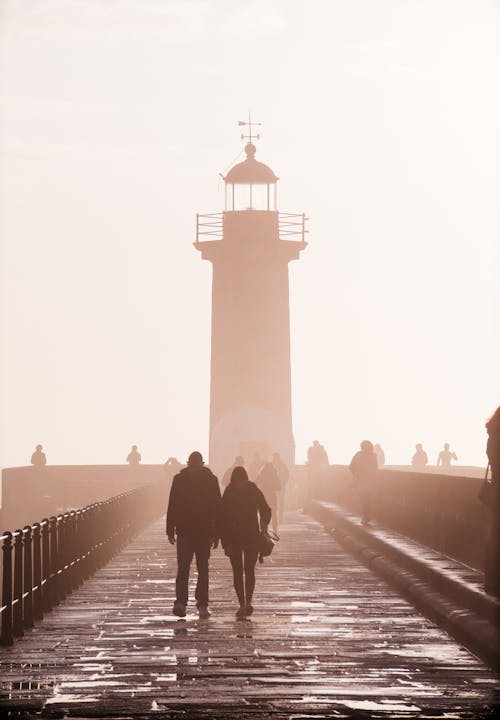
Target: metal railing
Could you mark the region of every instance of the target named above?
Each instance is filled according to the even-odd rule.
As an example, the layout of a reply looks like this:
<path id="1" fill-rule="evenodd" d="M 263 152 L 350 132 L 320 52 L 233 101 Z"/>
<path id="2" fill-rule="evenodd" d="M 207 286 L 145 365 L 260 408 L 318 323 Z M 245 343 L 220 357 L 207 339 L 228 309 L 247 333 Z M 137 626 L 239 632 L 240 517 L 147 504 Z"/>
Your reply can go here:
<path id="1" fill-rule="evenodd" d="M 208 240 L 223 240 L 224 218 L 224 212 L 219 213 L 201 214 L 196 214 L 196 243 Z M 296 240 L 305 241 L 305 236 L 308 232 L 305 226 L 307 219 L 304 213 L 297 213 L 279 212 L 278 215 L 279 238 L 286 240 Z"/>
<path id="2" fill-rule="evenodd" d="M 14 532 L 6 531 L 1 537 L 3 557 L 1 623 L 0 645 L 11 646 L 15 639 L 23 635 L 25 629 L 34 628 L 35 621 L 42 620 L 44 615 L 61 602 L 97 570 L 104 565 L 131 540 L 134 535 L 153 519 L 162 514 L 166 499 L 166 490 L 162 483 L 134 489 L 104 501 L 95 503 L 83 508 L 47 518 Z"/>

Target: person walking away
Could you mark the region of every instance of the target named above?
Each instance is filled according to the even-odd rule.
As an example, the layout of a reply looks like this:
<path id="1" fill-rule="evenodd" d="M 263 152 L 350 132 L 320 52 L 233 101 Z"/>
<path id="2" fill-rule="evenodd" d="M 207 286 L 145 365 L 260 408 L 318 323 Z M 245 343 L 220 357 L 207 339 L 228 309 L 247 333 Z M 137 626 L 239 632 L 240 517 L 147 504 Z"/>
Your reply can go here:
<path id="1" fill-rule="evenodd" d="M 373 483 L 376 478 L 378 468 L 377 457 L 375 453 L 373 444 L 367 440 L 363 440 L 360 445 L 360 450 L 353 457 L 350 464 L 350 470 L 358 483 L 362 499 L 362 524 L 365 525 L 369 523 L 371 519 L 371 511 L 373 487 Z"/>
<path id="2" fill-rule="evenodd" d="M 278 518 L 280 523 L 283 521 L 286 491 L 290 473 L 286 464 L 282 459 L 279 453 L 275 452 L 272 457 L 272 463 L 278 475 L 280 485 L 280 489 L 278 495 Z"/>
<path id="3" fill-rule="evenodd" d="M 31 457 L 31 464 L 36 468 L 41 468 L 45 467 L 47 462 L 45 453 L 43 451 L 43 446 L 40 444 L 36 446 L 35 450 Z"/>
<path id="4" fill-rule="evenodd" d="M 258 452 L 255 452 L 253 457 L 249 465 L 248 472 L 250 477 L 252 481 L 256 482 L 256 479 L 259 473 L 263 466 L 264 462 L 262 458 Z"/>
<path id="5" fill-rule="evenodd" d="M 222 488 L 226 488 L 229 484 L 233 470 L 238 466 L 244 466 L 245 465 L 243 457 L 241 455 L 237 455 L 233 463 L 225 472 L 222 479 Z"/>
<path id="6" fill-rule="evenodd" d="M 443 451 L 442 449 L 438 456 L 437 464 L 438 468 L 440 465 L 444 468 L 451 468 L 451 460 L 456 460 L 457 462 L 458 458 L 455 452 L 450 451 L 449 447 L 449 443 L 444 443 Z"/>
<path id="7" fill-rule="evenodd" d="M 255 585 L 255 569 L 258 553 L 259 525 L 261 533 L 266 531 L 271 518 L 271 510 L 261 490 L 250 480 L 244 467 L 238 466 L 233 469 L 229 483 L 222 497 L 220 510 L 219 531 L 222 545 L 231 562 L 234 588 L 239 602 L 239 608 L 236 613 L 237 619 L 242 619 L 252 614 L 253 610 L 252 602 Z"/>
<path id="8" fill-rule="evenodd" d="M 486 428 L 488 435 L 487 446 L 486 450 L 491 470 L 491 502 L 489 506 L 491 517 L 486 554 L 485 573 L 485 588 L 486 592 L 500 599 L 500 405 L 486 424 Z"/>
<path id="9" fill-rule="evenodd" d="M 281 488 L 278 474 L 274 466 L 271 462 L 265 463 L 257 477 L 256 483 L 262 492 L 272 511 L 272 529 L 276 534 L 278 531 L 278 496 Z"/>
<path id="10" fill-rule="evenodd" d="M 324 447 L 318 440 L 314 440 L 312 445 L 308 448 L 307 455 L 307 471 L 308 483 L 306 495 L 307 499 L 313 498 L 322 488 L 323 482 L 329 466 L 329 462 L 328 455 Z"/>
<path id="11" fill-rule="evenodd" d="M 130 452 L 127 457 L 126 462 L 131 466 L 137 466 L 140 464 L 142 457 L 140 453 L 138 452 L 137 445 L 133 445 Z"/>
<path id="12" fill-rule="evenodd" d="M 416 444 L 416 451 L 412 457 L 411 463 L 414 468 L 420 470 L 424 469 L 428 462 L 428 457 L 427 453 L 422 449 L 422 444 L 418 443 L 420 444 Z"/>
<path id="13" fill-rule="evenodd" d="M 209 468 L 205 467 L 201 453 L 195 451 L 190 454 L 187 466 L 174 476 L 169 497 L 166 525 L 166 533 L 171 544 L 177 543 L 177 562 L 176 597 L 173 607 L 173 614 L 179 617 L 185 617 L 188 600 L 188 584 L 191 563 L 194 555 L 196 560 L 197 578 L 195 597 L 200 619 L 206 619 L 211 615 L 208 609 L 209 601 L 209 564 L 210 550 L 218 546 L 218 535 L 217 524 L 221 498 L 218 480 Z"/>

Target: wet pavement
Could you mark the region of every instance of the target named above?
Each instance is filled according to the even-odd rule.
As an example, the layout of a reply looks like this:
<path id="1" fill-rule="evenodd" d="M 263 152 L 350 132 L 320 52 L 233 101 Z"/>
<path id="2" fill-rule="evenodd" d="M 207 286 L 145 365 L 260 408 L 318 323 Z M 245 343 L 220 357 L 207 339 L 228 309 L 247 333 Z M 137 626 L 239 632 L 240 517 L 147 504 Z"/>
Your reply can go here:
<path id="1" fill-rule="evenodd" d="M 418 612 L 383 581 L 358 562 L 315 521 L 299 513 L 289 515 L 274 555 L 257 568 L 257 583 L 252 620 L 235 620 L 236 605 L 228 560 L 219 548 L 211 559 L 211 619 L 199 621 L 192 603 L 185 621 L 171 615 L 175 578 L 175 550 L 165 541 L 164 520 L 157 521 L 11 649 L 1 649 L 0 717 L 43 717 L 198 718 L 268 718 L 298 720 L 309 718 L 415 717 L 468 718 L 494 717 L 500 682 L 491 670 Z M 26 715 L 6 714 L 26 710 Z"/>

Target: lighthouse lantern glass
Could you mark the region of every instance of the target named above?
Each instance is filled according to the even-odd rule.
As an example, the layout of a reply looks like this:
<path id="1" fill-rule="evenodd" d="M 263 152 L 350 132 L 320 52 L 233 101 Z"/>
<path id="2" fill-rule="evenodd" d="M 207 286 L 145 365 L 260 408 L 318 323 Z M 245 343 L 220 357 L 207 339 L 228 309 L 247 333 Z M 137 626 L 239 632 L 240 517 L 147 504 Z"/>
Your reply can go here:
<path id="1" fill-rule="evenodd" d="M 276 187 L 275 183 L 264 184 L 260 183 L 228 183 L 226 186 L 226 210 L 232 211 L 261 210 L 267 211 L 276 209 Z"/>

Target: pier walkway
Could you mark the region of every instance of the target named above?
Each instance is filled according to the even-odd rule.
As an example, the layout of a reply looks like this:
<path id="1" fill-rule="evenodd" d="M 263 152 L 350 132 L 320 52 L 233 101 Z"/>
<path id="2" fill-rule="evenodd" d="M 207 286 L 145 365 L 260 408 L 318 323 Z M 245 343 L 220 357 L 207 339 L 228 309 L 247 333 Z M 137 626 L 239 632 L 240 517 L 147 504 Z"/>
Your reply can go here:
<path id="1" fill-rule="evenodd" d="M 153 523 L 129 545 L 10 648 L 0 648 L 0 717 L 158 718 L 162 720 L 235 718 L 304 720 L 308 718 L 468 718 L 495 717 L 500 683 L 495 673 L 417 611 L 392 588 L 355 559 L 316 521 L 298 512 L 289 514 L 274 555 L 258 566 L 254 616 L 248 621 L 235 620 L 236 605 L 229 562 L 219 547 L 211 559 L 211 619 L 199 621 L 193 603 L 185 621 L 171 615 L 175 577 L 175 549 L 166 542 L 163 519 Z"/>

